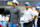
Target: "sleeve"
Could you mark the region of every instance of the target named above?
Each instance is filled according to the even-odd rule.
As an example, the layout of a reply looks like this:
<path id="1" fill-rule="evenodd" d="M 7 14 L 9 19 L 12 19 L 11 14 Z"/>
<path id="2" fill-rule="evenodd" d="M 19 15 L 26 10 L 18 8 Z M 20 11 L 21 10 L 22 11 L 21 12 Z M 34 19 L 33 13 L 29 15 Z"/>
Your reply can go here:
<path id="1" fill-rule="evenodd" d="M 31 11 L 31 13 L 33 16 L 37 15 L 38 17 L 38 13 L 35 11 Z"/>
<path id="2" fill-rule="evenodd" d="M 38 12 L 36 11 L 35 10 L 35 15 L 39 16 L 38 15 Z"/>
<path id="3" fill-rule="evenodd" d="M 6 13 L 11 11 L 9 10 L 11 9 L 6 9 L 5 7 L 4 14 L 6 17 Z"/>
<path id="4" fill-rule="evenodd" d="M 9 16 L 9 21 L 7 22 L 10 22 L 11 16 Z"/>
<path id="5" fill-rule="evenodd" d="M 10 14 L 8 23 L 9 21 L 10 23 L 11 18 L 11 14 Z M 10 10 L 9 11 L 10 13 Z"/>
<path id="6" fill-rule="evenodd" d="M 4 13 L 6 17 L 6 13 L 7 9 L 5 8 Z M 9 16 L 9 21 L 7 22 L 10 22 L 10 18 Z M 10 8 L 8 11 L 10 12 Z"/>
<path id="7" fill-rule="evenodd" d="M 18 11 L 18 24 L 20 21 L 20 8 Z"/>

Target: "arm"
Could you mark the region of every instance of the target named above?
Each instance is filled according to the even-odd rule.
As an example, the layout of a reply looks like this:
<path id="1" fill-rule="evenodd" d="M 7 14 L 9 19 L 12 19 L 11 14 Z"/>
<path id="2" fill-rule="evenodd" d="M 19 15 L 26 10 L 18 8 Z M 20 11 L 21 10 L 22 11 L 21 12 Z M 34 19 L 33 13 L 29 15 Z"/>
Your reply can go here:
<path id="1" fill-rule="evenodd" d="M 33 19 L 33 21 L 36 19 L 37 15 L 35 15 Z"/>
<path id="2" fill-rule="evenodd" d="M 36 14 L 33 19 L 29 19 L 29 22 L 31 22 L 35 20 L 37 16 Z"/>
<path id="3" fill-rule="evenodd" d="M 20 10 L 18 10 L 18 24 L 20 21 Z"/>
<path id="4" fill-rule="evenodd" d="M 4 12 L 4 13 L 6 17 L 6 13 L 7 9 L 5 9 Z M 9 20 L 7 23 L 9 26 L 10 17 Z M 8 10 L 9 12 L 11 11 L 9 10 Z"/>
<path id="5" fill-rule="evenodd" d="M 38 15 L 36 11 L 34 12 L 35 11 L 31 11 L 31 16 L 32 14 L 33 19 L 28 20 L 31 21 L 31 22 L 35 20 Z"/>
<path id="6" fill-rule="evenodd" d="M 34 12 L 36 13 L 32 16 L 34 16 L 33 21 L 38 17 L 38 12 Z"/>

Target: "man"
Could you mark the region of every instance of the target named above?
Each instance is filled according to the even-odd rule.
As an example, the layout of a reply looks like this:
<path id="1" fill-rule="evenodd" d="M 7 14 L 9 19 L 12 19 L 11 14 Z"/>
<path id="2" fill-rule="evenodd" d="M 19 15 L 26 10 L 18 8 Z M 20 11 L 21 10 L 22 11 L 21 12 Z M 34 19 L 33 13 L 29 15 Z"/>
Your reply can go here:
<path id="1" fill-rule="evenodd" d="M 26 9 L 24 11 L 24 27 L 32 27 L 32 24 L 34 23 L 32 23 L 35 19 L 37 17 L 36 13 L 33 12 L 33 10 L 31 10 L 30 5 L 30 3 L 28 2 L 25 3 L 25 7 Z M 34 19 L 33 17 L 34 15 Z"/>
<path id="2" fill-rule="evenodd" d="M 4 26 L 3 25 L 3 23 L 1 22 L 5 21 L 4 14 L 4 13 L 3 11 L 0 15 L 0 27 Z"/>
<path id="3" fill-rule="evenodd" d="M 17 6 L 17 1 L 12 1 L 13 5 L 13 6 L 14 7 L 10 8 L 9 12 L 10 10 L 10 19 L 9 17 L 10 21 L 9 23 L 8 21 L 9 26 L 7 27 L 18 27 L 19 26 L 20 18 L 20 10 Z"/>
<path id="4" fill-rule="evenodd" d="M 39 11 L 38 20 L 38 27 L 40 27 L 40 13 Z"/>
<path id="5" fill-rule="evenodd" d="M 37 18 L 33 21 L 34 27 L 37 27 L 37 19 L 39 18 Z M 35 12 L 38 16 L 38 13 L 35 7 L 32 7 L 33 12 Z M 33 17 L 34 17 L 34 16 L 33 15 Z"/>
<path id="6" fill-rule="evenodd" d="M 38 12 L 38 27 L 40 27 L 40 7 L 36 7 L 36 9 Z"/>

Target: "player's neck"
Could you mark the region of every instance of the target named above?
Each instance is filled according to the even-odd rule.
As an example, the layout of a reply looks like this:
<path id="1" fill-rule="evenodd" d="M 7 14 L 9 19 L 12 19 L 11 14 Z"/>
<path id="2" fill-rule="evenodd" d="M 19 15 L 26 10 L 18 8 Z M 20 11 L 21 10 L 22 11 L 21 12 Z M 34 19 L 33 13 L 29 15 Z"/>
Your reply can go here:
<path id="1" fill-rule="evenodd" d="M 29 8 L 26 8 L 27 11 Z"/>
<path id="2" fill-rule="evenodd" d="M 15 9 L 17 6 L 14 6 Z"/>

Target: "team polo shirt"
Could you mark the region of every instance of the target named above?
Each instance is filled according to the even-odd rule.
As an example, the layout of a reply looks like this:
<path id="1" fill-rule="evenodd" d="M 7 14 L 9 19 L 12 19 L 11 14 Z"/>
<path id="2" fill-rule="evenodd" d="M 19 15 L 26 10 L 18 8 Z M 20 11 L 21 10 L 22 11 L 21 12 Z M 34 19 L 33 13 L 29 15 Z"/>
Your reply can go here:
<path id="1" fill-rule="evenodd" d="M 30 7 L 28 10 L 24 10 L 24 23 L 29 23 L 28 19 L 29 21 L 29 19 L 33 19 L 33 16 L 38 15 L 34 12 L 33 11 Z"/>

